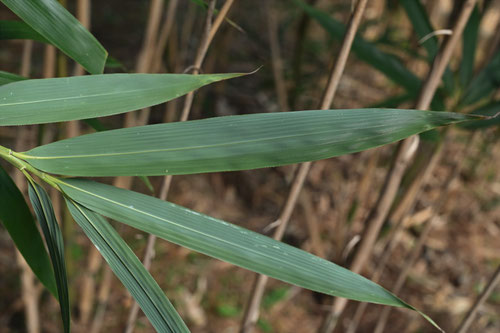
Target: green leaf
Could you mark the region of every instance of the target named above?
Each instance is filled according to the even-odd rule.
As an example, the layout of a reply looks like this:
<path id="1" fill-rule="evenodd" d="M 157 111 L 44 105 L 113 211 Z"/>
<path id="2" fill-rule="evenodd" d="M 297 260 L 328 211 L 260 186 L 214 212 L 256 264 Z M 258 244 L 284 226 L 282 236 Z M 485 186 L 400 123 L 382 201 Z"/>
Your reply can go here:
<path id="1" fill-rule="evenodd" d="M 363 277 L 333 263 L 296 248 L 262 235 L 240 227 L 190 210 L 153 197 L 103 184 L 81 179 L 65 179 L 60 181 L 59 185 L 66 195 L 90 210 L 185 247 L 265 275 L 312 290 L 334 296 L 338 296 L 361 301 L 415 309 L 380 286 Z"/>
<path id="2" fill-rule="evenodd" d="M 500 52 L 497 52 L 491 60 L 469 83 L 462 97 L 461 102 L 461 106 L 469 105 L 479 101 L 484 98 L 491 94 L 494 90 L 500 87 Z"/>
<path id="3" fill-rule="evenodd" d="M 358 35 L 354 40 L 352 46 L 352 50 L 359 59 L 369 64 L 387 76 L 389 79 L 402 86 L 410 93 L 414 95 L 418 93 L 421 83 L 418 77 L 404 66 L 399 59 L 393 55 L 381 51 L 372 43 L 368 42 Z M 302 8 L 305 12 L 318 22 L 330 35 L 336 39 L 340 40 L 344 37 L 346 29 L 345 25 L 335 19 L 326 13 L 311 6 L 300 0 L 293 0 L 295 4 Z"/>
<path id="4" fill-rule="evenodd" d="M 494 126 L 500 126 L 500 101 L 497 100 L 492 102 L 473 111 L 469 114 L 486 116 L 491 118 L 479 121 L 463 123 L 460 127 L 470 130 L 474 130 Z"/>
<path id="5" fill-rule="evenodd" d="M 479 29 L 479 25 L 481 20 L 481 14 L 477 6 L 476 6 L 472 12 L 463 33 L 462 53 L 462 57 L 460 65 L 460 82 L 462 87 L 466 87 L 471 79 L 473 75 L 474 70 L 474 66 L 475 54 L 477 50 L 477 41 Z"/>
<path id="6" fill-rule="evenodd" d="M 400 2 L 409 18 L 418 37 L 421 39 L 436 30 L 432 26 L 424 7 L 420 0 L 401 0 Z M 439 50 L 439 45 L 437 35 L 426 40 L 422 45 L 427 51 L 429 63 L 433 61 Z M 447 91 L 452 93 L 454 86 L 454 81 L 453 74 L 447 66 L 442 78 Z"/>
<path id="7" fill-rule="evenodd" d="M 29 196 L 36 215 L 42 229 L 49 252 L 54 270 L 63 324 L 64 332 L 70 333 L 70 311 L 66 270 L 64 256 L 64 247 L 62 234 L 55 216 L 50 198 L 42 187 L 29 178 Z"/>
<path id="8" fill-rule="evenodd" d="M 78 20 L 74 17 L 56 0 L 1 0 L 5 5 L 42 36 L 70 57 L 79 63 L 89 72 L 93 74 L 98 74 L 103 72 L 104 67 L 107 55 L 106 51 L 100 43 L 82 26 Z"/>
<path id="9" fill-rule="evenodd" d="M 17 157 L 25 160 L 40 170 L 52 173 L 77 176 L 95 176 L 187 174 L 250 169 L 277 166 L 327 158 L 357 152 L 400 140 L 414 134 L 440 126 L 469 119 L 466 115 L 453 113 L 410 110 L 384 109 L 353 109 L 285 112 L 221 117 L 202 120 L 161 124 L 99 132 L 56 142 L 35 148 L 25 153 L 12 153 Z"/>
<path id="10" fill-rule="evenodd" d="M 22 76 L 18 75 L 3 71 L 0 71 L 0 86 L 13 82 L 24 80 L 28 79 Z"/>
<path id="11" fill-rule="evenodd" d="M 112 115 L 139 109 L 158 104 L 171 100 L 210 83 L 239 76 L 244 74 L 223 74 L 201 75 L 173 74 L 107 74 L 103 75 L 79 76 L 65 78 L 33 79 L 11 83 L 0 87 L 0 125 L 18 125 L 37 124 L 91 118 Z"/>
<path id="12" fill-rule="evenodd" d="M 136 300 L 154 327 L 158 332 L 190 332 L 185 324 L 154 279 L 120 236 L 102 216 L 91 211 L 73 201 L 66 199 L 67 206 L 73 217 L 106 260 L 115 274 L 125 286 Z"/>
<path id="13" fill-rule="evenodd" d="M 4 40 L 25 39 L 34 40 L 45 43 L 48 43 L 47 39 L 46 39 L 23 21 L 16 21 L 0 20 L 0 40 Z"/>
<path id="14" fill-rule="evenodd" d="M 57 292 L 54 274 L 50 261 L 41 236 L 23 196 L 13 181 L 4 169 L 0 165 L 0 220 L 3 224 L 10 235 L 16 246 L 36 276 L 49 291 L 57 298 Z"/>

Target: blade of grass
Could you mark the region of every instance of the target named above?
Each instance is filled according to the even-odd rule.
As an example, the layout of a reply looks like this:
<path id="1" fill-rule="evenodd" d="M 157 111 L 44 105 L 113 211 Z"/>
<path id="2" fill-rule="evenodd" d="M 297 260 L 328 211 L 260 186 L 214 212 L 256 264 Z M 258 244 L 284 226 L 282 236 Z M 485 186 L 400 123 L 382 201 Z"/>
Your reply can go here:
<path id="1" fill-rule="evenodd" d="M 51 173 L 78 176 L 94 176 L 187 174 L 262 168 L 322 159 L 357 152 L 390 143 L 436 127 L 466 120 L 473 117 L 455 113 L 390 109 L 352 109 L 285 112 L 221 117 L 201 120 L 153 125 L 94 133 L 37 147 L 25 153 L 13 153 L 13 155 L 27 161 L 38 169 Z"/>
<path id="2" fill-rule="evenodd" d="M 384 74 L 390 79 L 396 83 L 402 86 L 410 93 L 416 95 L 419 89 L 421 82 L 415 74 L 410 71 L 402 64 L 400 60 L 393 55 L 381 51 L 373 44 L 365 40 L 357 35 L 352 44 L 352 51 L 359 58 Z M 344 24 L 336 20 L 326 13 L 315 8 L 307 4 L 300 0 L 293 0 L 294 3 L 305 11 L 319 23 L 330 35 L 336 39 L 342 39 L 345 34 L 346 28 Z"/>
<path id="3" fill-rule="evenodd" d="M 60 187 L 67 196 L 91 210 L 108 217 L 185 247 L 271 277 L 309 289 L 327 294 L 375 303 L 415 309 L 376 284 L 335 264 L 288 245 L 259 234 L 211 217 L 187 209 L 165 201 L 138 193 L 86 180 L 72 179 L 58 180 Z"/>
<path id="4" fill-rule="evenodd" d="M 104 67 L 107 55 L 106 51 L 100 43 L 56 0 L 41 0 L 37 1 L 27 0 L 1 0 L 4 4 L 37 32 L 70 57 L 79 63 L 89 72 L 93 74 L 98 74 L 103 72 Z"/>
<path id="5" fill-rule="evenodd" d="M 7 72 L 4 71 L 0 71 L 0 86 L 10 83 L 23 80 L 24 80 L 28 79 L 22 76 Z"/>
<path id="6" fill-rule="evenodd" d="M 113 271 L 122 282 L 139 304 L 142 309 L 153 325 L 158 332 L 190 332 L 159 286 L 132 251 L 119 235 L 102 216 L 91 211 L 71 200 L 65 199 L 72 216 L 101 253 L 110 266 Z"/>
<path id="7" fill-rule="evenodd" d="M 469 105 L 479 101 L 484 98 L 491 94 L 494 90 L 500 87 L 500 52 L 497 52 L 491 60 L 469 83 L 462 96 L 460 104 L 463 106 Z"/>
<path id="8" fill-rule="evenodd" d="M 46 43 L 49 41 L 23 21 L 18 21 L 0 20 L 0 40 L 23 39 L 28 39 Z"/>
<path id="9" fill-rule="evenodd" d="M 29 196 L 36 215 L 42 229 L 52 262 L 52 265 L 54 269 L 63 326 L 66 333 L 70 333 L 70 311 L 66 272 L 64 256 L 64 248 L 62 234 L 55 216 L 49 196 L 41 186 L 36 183 L 29 177 Z"/>
<path id="10" fill-rule="evenodd" d="M 54 275 L 50 261 L 41 236 L 22 194 L 4 169 L 0 165 L 0 219 L 19 251 L 21 253 L 33 272 L 46 288 L 57 298 L 57 290 Z"/>
<path id="11" fill-rule="evenodd" d="M 481 19 L 481 14 L 477 6 L 476 6 L 473 11 L 465 28 L 463 33 L 462 50 L 462 57 L 460 65 L 460 83 L 462 87 L 466 87 L 470 81 L 473 75 L 474 71 L 474 67 L 475 55 L 477 51 L 477 42 L 479 30 L 479 26 Z"/>
<path id="12" fill-rule="evenodd" d="M 171 100 L 210 83 L 243 75 L 244 74 L 213 74 L 199 75 L 175 74 L 107 74 L 103 75 L 81 76 L 63 78 L 35 79 L 21 81 L 8 84 L 0 87 L 0 125 L 20 125 L 35 124 L 92 118 L 122 113 L 162 103 Z"/>
<path id="13" fill-rule="evenodd" d="M 400 2 L 412 24 L 415 31 L 419 39 L 421 39 L 435 31 L 436 29 L 432 27 L 431 23 L 423 5 L 420 0 L 401 0 Z M 439 49 L 439 45 L 437 36 L 434 36 L 426 40 L 422 45 L 427 50 L 428 60 L 431 64 Z M 454 81 L 453 74 L 448 66 L 443 75 L 442 79 L 447 92 L 451 93 L 454 88 Z"/>

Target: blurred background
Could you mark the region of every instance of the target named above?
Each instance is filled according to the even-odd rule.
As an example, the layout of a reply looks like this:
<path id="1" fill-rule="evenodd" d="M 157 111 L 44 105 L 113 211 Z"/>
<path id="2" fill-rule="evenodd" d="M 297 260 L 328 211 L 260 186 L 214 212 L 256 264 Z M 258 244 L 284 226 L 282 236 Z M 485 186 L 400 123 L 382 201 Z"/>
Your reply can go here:
<path id="1" fill-rule="evenodd" d="M 193 68 L 208 11 L 204 1 L 149 1 L 125 0 L 89 1 L 63 0 L 63 4 L 84 23 L 109 52 L 111 59 L 105 72 L 187 72 L 214 73 L 258 71 L 250 75 L 205 87 L 195 93 L 190 119 L 239 114 L 317 109 L 328 80 L 328 74 L 340 48 L 344 27 L 355 3 L 345 0 L 320 0 L 298 1 L 235 0 L 211 43 L 201 68 Z M 390 290 L 404 282 L 397 295 L 430 316 L 445 330 L 453 333 L 500 264 L 500 153 L 498 121 L 480 128 L 457 126 L 445 131 L 432 131 L 421 135 L 421 144 L 403 179 L 392 207 L 361 274 L 371 279 L 376 273 L 380 284 Z M 445 30 L 434 36 L 420 36 L 422 24 L 430 23 L 434 30 L 451 29 L 464 1 L 419 1 L 373 0 L 368 3 L 331 108 L 393 107 L 411 108 L 439 44 L 450 34 Z M 394 156 L 397 143 L 356 154 L 314 162 L 282 240 L 349 268 Z M 239 332 L 256 274 L 160 240 L 155 245 L 151 272 L 193 332 Z M 173 177 L 169 201 L 271 236 L 273 223 L 281 213 L 297 168 L 290 166 L 277 168 Z M 500 0 L 478 1 L 430 109 L 493 115 L 500 111 Z M 124 332 L 133 301 L 62 206 L 55 204 L 64 233 L 74 332 Z M 0 332 L 61 332 L 58 303 L 29 274 L 6 231 L 0 225 Z M 254 332 L 317 332 L 331 308 L 332 298 L 269 279 Z M 33 78 L 79 75 L 84 73 L 67 57 L 46 44 L 21 40 L 1 40 L 0 69 Z M 2 145 L 29 148 L 39 144 L 94 131 L 88 122 L 0 129 Z M 369 304 L 362 315 L 355 316 L 359 303 L 349 302 L 337 325 L 337 332 L 347 332 L 355 321 L 358 332 L 373 332 L 383 307 Z M 500 332 L 500 287 L 496 287 L 481 306 L 470 332 Z M 393 308 L 383 332 L 436 332 L 415 312 Z M 152 108 L 149 123 L 179 120 L 183 98 Z M 115 225 L 140 259 L 145 253 L 148 235 L 122 225 Z M 133 332 L 154 332 L 146 317 L 140 312 Z M 123 115 L 101 119 L 107 129 L 123 127 Z M 132 189 L 151 195 L 151 190 L 139 179 L 132 179 Z M 0 19 L 19 19 L 0 3 Z M 160 177 L 149 177 L 155 194 L 162 182 Z M 417 10 L 423 10 L 425 20 L 420 22 Z M 226 2 L 216 1 L 216 9 Z"/>

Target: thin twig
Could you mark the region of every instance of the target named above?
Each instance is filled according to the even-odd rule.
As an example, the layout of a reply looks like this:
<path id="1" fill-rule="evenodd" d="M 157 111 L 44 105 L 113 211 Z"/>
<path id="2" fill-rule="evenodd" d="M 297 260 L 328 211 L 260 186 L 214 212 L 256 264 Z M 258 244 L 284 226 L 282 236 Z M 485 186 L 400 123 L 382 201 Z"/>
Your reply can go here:
<path id="1" fill-rule="evenodd" d="M 215 8 L 215 1 L 211 0 L 209 4 L 204 32 L 200 44 L 195 60 L 194 67 L 195 68 L 194 74 L 198 74 L 198 69 L 201 67 L 211 42 L 213 40 L 214 36 L 232 5 L 235 0 L 227 0 L 212 24 L 212 20 Z M 143 264 L 149 271 L 154 255 L 154 247 L 156 240 L 156 236 L 149 234 L 148 240 L 143 260 Z M 134 303 L 131 309 L 127 323 L 126 333 L 131 333 L 135 324 L 139 308 L 137 303 Z M 184 106 L 180 121 L 186 121 L 189 115 L 194 96 L 194 92 L 190 92 L 186 97 Z M 172 176 L 170 175 L 164 177 L 159 196 L 160 200 L 166 200 L 172 180 Z"/>
<path id="2" fill-rule="evenodd" d="M 404 284 L 409 273 L 415 262 L 418 258 L 430 232 L 430 231 L 438 219 L 437 216 L 433 216 L 426 222 L 412 251 L 405 261 L 405 265 L 401 270 L 399 275 L 391 291 L 396 294 L 399 293 Z M 446 202 L 452 188 L 452 184 L 459 175 L 464 165 L 465 161 L 461 156 L 469 156 L 474 143 L 479 132 L 475 132 L 468 141 L 468 143 L 463 154 L 456 154 L 454 167 L 446 179 L 442 187 L 444 190 L 437 202 L 432 207 L 435 214 L 439 214 Z M 380 315 L 374 333 L 382 333 L 392 308 L 390 307 L 385 307 Z"/>
<path id="3" fill-rule="evenodd" d="M 38 293 L 36 292 L 36 288 L 34 275 L 23 257 L 16 248 L 16 260 L 21 272 L 21 288 L 22 298 L 24 305 L 26 330 L 30 333 L 40 333 L 40 318 L 38 304 Z M 33 50 L 33 41 L 29 40 L 24 42 L 23 49 L 20 74 L 26 77 L 30 77 L 31 65 L 31 61 Z M 20 151 L 26 150 L 29 145 L 26 142 L 31 136 L 29 128 L 25 126 L 19 128 L 18 135 L 16 141 L 16 149 Z M 15 182 L 20 190 L 24 194 L 26 191 L 26 184 L 21 173 L 16 172 L 13 176 Z"/>
<path id="4" fill-rule="evenodd" d="M 388 235 L 386 244 L 383 247 L 384 249 L 381 256 L 374 273 L 371 277 L 372 281 L 377 283 L 381 277 L 387 263 L 391 257 L 392 252 L 398 243 L 404 229 L 404 223 L 405 219 L 402 218 L 395 220 L 395 224 L 390 235 Z M 441 156 L 442 152 L 442 146 L 441 144 L 433 154 L 429 163 L 430 167 L 424 173 L 422 177 L 422 184 L 425 184 L 433 171 Z M 357 308 L 347 332 L 351 333 L 355 332 L 360 321 L 368 304 L 366 303 L 360 303 Z M 411 212 L 414 208 L 415 204 L 412 204 L 411 209 L 407 209 Z M 415 197 L 419 197 L 419 192 L 415 193 Z M 407 211 L 406 212 L 401 216 L 406 216 Z"/>
<path id="5" fill-rule="evenodd" d="M 493 291 L 496 286 L 500 281 L 500 264 L 485 288 L 481 294 L 476 300 L 467 314 L 457 329 L 455 333 L 463 333 L 467 332 L 475 317 L 481 305 L 487 300 L 489 296 Z"/>
<path id="6" fill-rule="evenodd" d="M 212 22 L 209 22 L 210 26 L 206 25 L 204 34 L 193 65 L 192 65 L 194 69 L 193 74 L 198 74 L 199 70 L 207 52 L 210 45 L 220 25 L 224 19 L 227 13 L 233 4 L 234 0 L 226 0 L 223 6 L 219 12 L 212 26 Z M 191 108 L 194 96 L 194 92 L 190 92 L 186 96 L 181 116 L 180 121 L 184 121 L 188 118 Z M 210 5 L 213 3 L 211 1 Z"/>
<path id="7" fill-rule="evenodd" d="M 381 192 L 374 208 L 365 223 L 366 227 L 362 241 L 350 268 L 354 272 L 359 273 L 365 265 L 370 256 L 381 227 L 386 218 L 395 197 L 404 173 L 418 146 L 418 136 L 413 136 L 402 141 L 398 148 L 396 156 L 387 175 Z M 453 34 L 444 44 L 439 53 L 436 57 L 420 92 L 415 108 L 422 110 L 427 110 L 430 104 L 441 79 L 442 75 L 461 36 L 465 26 L 477 0 L 467 0 L 464 4 L 461 12 L 453 28 Z M 325 322 L 322 332 L 332 332 L 335 327 L 338 318 L 341 314 L 347 304 L 348 300 L 344 298 L 336 298 L 332 306 L 332 310 L 330 315 Z"/>
<path id="8" fill-rule="evenodd" d="M 366 6 L 367 0 L 360 0 L 357 4 L 356 9 L 349 19 L 348 28 L 342 44 L 340 52 L 336 60 L 321 102 L 320 108 L 324 110 L 330 108 L 346 63 L 356 32 L 358 28 Z M 279 224 L 273 236 L 274 239 L 281 240 L 290 218 L 296 205 L 298 196 L 302 188 L 312 163 L 307 162 L 300 165 L 283 209 L 278 219 Z M 263 275 L 257 275 L 252 290 L 241 327 L 240 332 L 244 333 L 248 333 L 252 331 L 258 319 L 261 300 L 268 280 L 267 276 Z"/>
<path id="9" fill-rule="evenodd" d="M 279 42 L 276 12 L 271 5 L 274 1 L 265 1 L 265 7 L 268 26 L 268 35 L 270 48 L 272 67 L 276 90 L 280 111 L 289 111 L 288 96 L 285 81 L 283 77 L 283 67 L 280 48 Z"/>

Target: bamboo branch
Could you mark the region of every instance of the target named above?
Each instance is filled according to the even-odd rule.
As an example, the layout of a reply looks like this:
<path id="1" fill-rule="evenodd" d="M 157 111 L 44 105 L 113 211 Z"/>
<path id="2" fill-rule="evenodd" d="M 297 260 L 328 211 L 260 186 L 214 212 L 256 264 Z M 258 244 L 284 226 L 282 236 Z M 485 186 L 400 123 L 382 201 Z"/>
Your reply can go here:
<path id="1" fill-rule="evenodd" d="M 21 272 L 21 290 L 25 313 L 25 322 L 27 333 L 40 333 L 40 318 L 38 304 L 38 293 L 36 291 L 35 278 L 30 268 L 18 250 L 16 248 L 16 260 Z M 31 62 L 33 50 L 33 41 L 29 40 L 23 43 L 23 49 L 20 74 L 26 77 L 30 77 L 31 67 Z M 15 145 L 17 150 L 24 150 L 30 145 L 25 142 L 32 136 L 28 127 L 23 126 L 19 128 Z M 21 173 L 16 172 L 13 176 L 15 182 L 23 194 L 26 192 L 26 183 Z"/>
<path id="2" fill-rule="evenodd" d="M 211 0 L 208 9 L 204 32 L 199 46 L 193 67 L 194 69 L 194 74 L 198 74 L 209 47 L 214 37 L 227 13 L 235 0 L 227 0 L 218 14 L 214 22 L 212 24 L 212 20 L 215 8 L 215 1 Z M 143 266 L 149 271 L 154 254 L 154 247 L 156 240 L 156 236 L 149 234 L 147 245 L 143 260 Z M 139 308 L 137 303 L 134 303 L 131 309 L 127 323 L 126 333 L 132 333 L 138 313 Z M 180 121 L 185 121 L 188 119 L 194 97 L 194 93 L 190 92 L 186 97 Z M 162 200 L 166 200 L 172 180 L 172 176 L 170 175 L 164 177 L 159 197 Z"/>
<path id="3" fill-rule="evenodd" d="M 467 314 L 457 329 L 455 333 L 463 333 L 467 332 L 475 317 L 481 305 L 487 300 L 489 296 L 493 291 L 496 286 L 500 281 L 500 267 L 499 265 L 487 285 L 481 294 L 476 300 Z"/>
<path id="4" fill-rule="evenodd" d="M 366 6 L 367 0 L 359 0 L 355 10 L 349 19 L 348 28 L 342 44 L 340 52 L 336 60 L 321 102 L 320 108 L 324 110 L 330 108 L 346 63 L 356 32 L 358 28 Z M 290 218 L 296 205 L 298 197 L 311 166 L 312 162 L 307 162 L 300 165 L 283 209 L 277 221 L 279 224 L 273 236 L 274 239 L 281 240 Z M 268 277 L 263 275 L 257 275 L 253 285 L 251 295 L 249 300 L 240 330 L 243 333 L 248 333 L 252 331 L 259 317 L 259 309 L 262 297 L 267 283 Z"/>
<path id="5" fill-rule="evenodd" d="M 386 177 L 385 182 L 376 204 L 365 224 L 366 228 L 359 248 L 350 268 L 353 272 L 359 273 L 363 268 L 370 257 L 371 253 L 379 232 L 393 202 L 400 184 L 402 177 L 418 146 L 418 136 L 414 136 L 402 141 L 398 148 L 397 154 L 389 171 Z M 428 110 L 432 99 L 441 79 L 442 75 L 461 36 L 465 26 L 477 0 L 467 0 L 464 4 L 460 14 L 453 28 L 453 34 L 444 44 L 439 53 L 434 60 L 433 64 L 419 94 L 415 109 Z M 336 298 L 332 306 L 332 310 L 323 327 L 322 332 L 332 332 L 335 327 L 338 318 L 341 314 L 347 304 L 348 300 L 344 298 Z"/>

